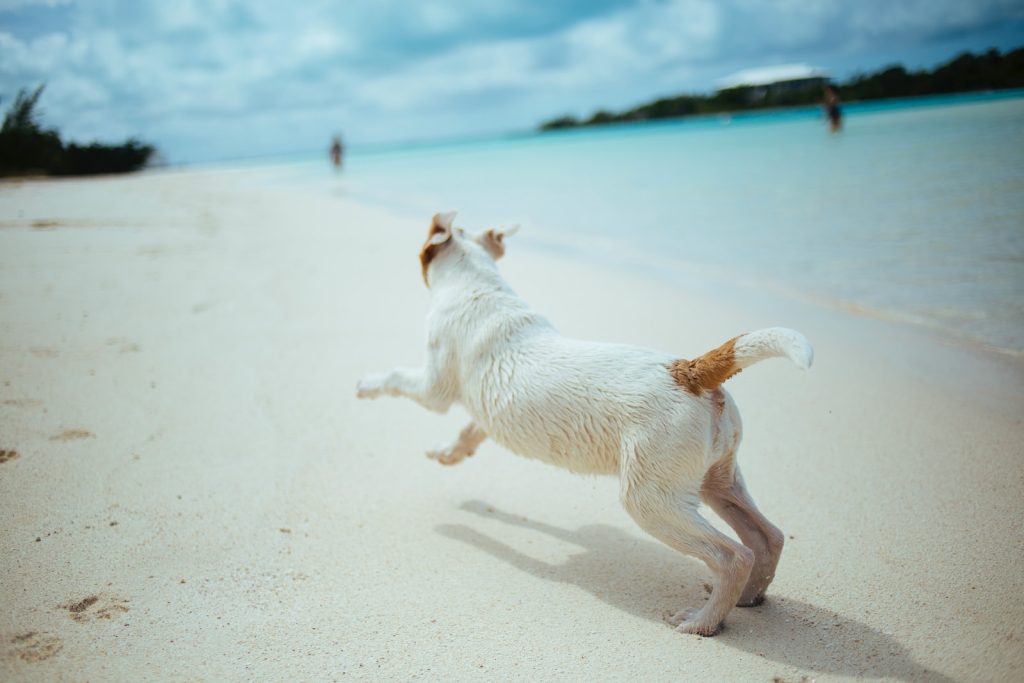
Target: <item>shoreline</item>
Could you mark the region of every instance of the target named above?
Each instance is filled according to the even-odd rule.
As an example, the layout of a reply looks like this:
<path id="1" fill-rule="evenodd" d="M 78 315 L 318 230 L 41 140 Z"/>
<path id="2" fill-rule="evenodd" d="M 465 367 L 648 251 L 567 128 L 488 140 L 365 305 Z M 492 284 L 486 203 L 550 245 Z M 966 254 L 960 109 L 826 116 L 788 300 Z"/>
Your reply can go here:
<path id="1" fill-rule="evenodd" d="M 619 507 L 615 479 L 578 476 L 512 455 L 490 442 L 459 467 L 443 468 L 422 453 L 464 427 L 461 410 L 441 417 L 401 400 L 356 401 L 354 383 L 364 373 L 421 361 L 427 296 L 416 255 L 428 222 L 326 195 L 263 186 L 250 174 L 203 171 L 1 187 L 0 252 L 0 451 L 0 566 L 5 588 L 0 619 L 0 678 L 7 680 L 141 680 L 158 672 L 162 680 L 409 680 L 662 679 L 669 675 L 697 680 L 1008 680 L 1024 669 L 1024 579 L 1019 572 L 1022 378 L 998 358 L 945 345 L 922 331 L 749 291 L 739 295 L 714 280 L 692 290 L 654 276 L 547 254 L 511 240 L 500 270 L 525 299 L 567 335 L 697 354 L 744 330 L 782 324 L 801 330 L 816 347 L 815 367 L 804 374 L 781 362 L 758 364 L 727 384 L 743 415 L 745 435 L 740 458 L 748 485 L 765 514 L 787 533 L 786 549 L 765 605 L 732 611 L 721 634 L 710 640 L 679 635 L 662 621 L 666 612 L 703 603 L 707 569 L 645 536 Z"/>
<path id="2" fill-rule="evenodd" d="M 688 121 L 705 122 L 746 120 L 759 117 L 784 119 L 801 118 L 811 118 L 812 113 L 817 112 L 819 118 L 823 116 L 820 103 L 794 105 L 687 115 L 670 117 L 600 123 L 582 123 L 572 126 L 535 130 L 536 134 L 546 135 L 571 132 L 585 129 L 667 125 Z M 901 96 L 860 100 L 847 100 L 843 102 L 843 111 L 848 114 L 851 110 L 857 113 L 871 113 L 888 111 L 901 103 L 910 103 L 917 106 L 944 106 L 1011 99 L 1024 97 L 1024 87 L 968 90 L 956 92 Z"/>
<path id="3" fill-rule="evenodd" d="M 521 230 L 515 239 L 537 255 L 570 260 L 584 267 L 607 269 L 644 279 L 650 283 L 680 289 L 691 289 L 718 297 L 725 295 L 733 304 L 753 299 L 783 313 L 798 307 L 805 307 L 845 319 L 852 328 L 859 319 L 869 325 L 892 326 L 934 344 L 968 354 L 982 361 L 998 364 L 1024 382 L 1024 351 L 1001 347 L 926 319 L 837 297 L 800 292 L 797 286 L 769 278 L 740 273 L 715 264 L 691 261 L 630 248 L 627 243 L 604 237 L 590 240 L 591 247 L 581 238 L 566 232 L 535 235 Z M 282 165 L 241 167 L 181 168 L 154 169 L 134 177 L 178 177 L 205 176 L 224 181 L 236 189 L 251 190 L 258 188 L 280 193 L 305 196 L 312 200 L 340 201 L 370 212 L 379 211 L 407 221 L 422 222 L 423 211 L 410 204 L 402 204 L 391 198 L 344 194 L 332 196 L 322 191 L 328 181 L 337 183 L 339 178 L 330 175 L 319 189 L 302 187 L 293 180 L 281 180 Z M 130 179 L 125 174 L 79 178 L 29 178 L 12 180 L 11 188 L 31 183 L 99 183 Z M 0 219 L 0 231 L 6 227 Z"/>
<path id="4" fill-rule="evenodd" d="M 628 243 L 603 236 L 589 239 L 563 231 L 552 234 L 530 234 L 528 225 L 516 239 L 536 251 L 596 266 L 631 273 L 679 287 L 696 285 L 709 290 L 724 287 L 732 291 L 733 297 L 762 296 L 767 292 L 771 298 L 799 302 L 828 311 L 858 318 L 904 326 L 930 336 L 940 343 L 958 346 L 969 352 L 992 355 L 1005 360 L 1015 371 L 1024 372 L 1024 349 L 1005 348 L 922 316 L 823 293 L 815 295 L 800 291 L 798 285 L 706 262 L 691 261 L 631 248 Z M 346 195 L 345 199 L 368 209 L 390 212 L 410 220 L 421 219 L 425 209 L 385 197 L 354 194 Z M 316 190 L 304 190 L 286 180 L 287 190 L 319 195 Z M 283 187 L 267 179 L 268 186 Z M 478 229 L 482 226 L 470 226 L 469 230 Z M 705 278 L 712 282 L 698 283 Z"/>

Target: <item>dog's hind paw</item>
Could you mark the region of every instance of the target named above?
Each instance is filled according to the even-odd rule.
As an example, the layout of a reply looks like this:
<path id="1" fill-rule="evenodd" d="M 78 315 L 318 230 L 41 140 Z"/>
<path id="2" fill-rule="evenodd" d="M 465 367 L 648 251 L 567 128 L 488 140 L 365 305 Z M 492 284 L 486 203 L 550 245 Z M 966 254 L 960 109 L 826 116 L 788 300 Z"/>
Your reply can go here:
<path id="1" fill-rule="evenodd" d="M 722 623 L 714 624 L 707 624 L 704 620 L 700 619 L 700 610 L 694 609 L 684 609 L 665 620 L 674 627 L 676 632 L 698 635 L 706 637 L 710 637 L 715 635 L 721 631 Z"/>

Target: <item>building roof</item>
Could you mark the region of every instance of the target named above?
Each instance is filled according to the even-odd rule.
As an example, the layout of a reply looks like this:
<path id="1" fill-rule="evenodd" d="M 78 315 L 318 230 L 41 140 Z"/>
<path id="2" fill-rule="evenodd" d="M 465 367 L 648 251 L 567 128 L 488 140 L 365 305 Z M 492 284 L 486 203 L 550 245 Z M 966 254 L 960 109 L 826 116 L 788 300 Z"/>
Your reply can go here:
<path id="1" fill-rule="evenodd" d="M 738 87 L 764 86 L 782 82 L 815 78 L 827 78 L 828 74 L 822 69 L 801 63 L 799 64 L 787 64 L 743 70 L 717 80 L 719 90 Z"/>

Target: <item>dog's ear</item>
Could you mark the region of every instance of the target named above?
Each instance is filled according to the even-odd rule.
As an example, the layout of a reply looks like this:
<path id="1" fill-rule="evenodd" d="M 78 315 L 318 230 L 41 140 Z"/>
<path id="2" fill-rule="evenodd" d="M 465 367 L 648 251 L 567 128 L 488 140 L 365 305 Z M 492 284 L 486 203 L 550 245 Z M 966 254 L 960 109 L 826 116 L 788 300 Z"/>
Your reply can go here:
<path id="1" fill-rule="evenodd" d="M 507 228 L 493 229 L 489 229 L 477 235 L 475 239 L 491 256 L 496 261 L 505 254 L 504 237 L 515 234 L 519 230 L 519 225 L 514 225 Z"/>
<path id="2" fill-rule="evenodd" d="M 420 252 L 420 258 L 423 278 L 429 287 L 428 272 L 428 267 L 444 244 L 450 241 L 452 237 L 452 223 L 456 214 L 453 210 L 452 212 L 438 213 L 433 216 L 427 239 Z"/>
<path id="3" fill-rule="evenodd" d="M 452 235 L 452 224 L 457 212 L 452 211 L 444 213 L 438 213 L 433 216 L 431 228 L 428 237 L 427 244 L 439 245 L 450 239 Z"/>

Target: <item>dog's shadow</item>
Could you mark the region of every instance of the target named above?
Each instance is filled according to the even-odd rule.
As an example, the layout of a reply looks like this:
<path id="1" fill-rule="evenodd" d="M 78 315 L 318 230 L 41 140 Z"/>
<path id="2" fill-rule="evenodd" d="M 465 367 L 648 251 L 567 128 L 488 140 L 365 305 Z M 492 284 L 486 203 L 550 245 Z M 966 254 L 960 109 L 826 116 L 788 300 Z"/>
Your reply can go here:
<path id="1" fill-rule="evenodd" d="M 584 549 L 561 564 L 552 564 L 530 557 L 467 525 L 438 525 L 438 533 L 475 547 L 523 571 L 546 580 L 574 584 L 616 608 L 652 621 L 664 621 L 672 608 L 699 606 L 707 599 L 706 572 L 697 562 L 688 562 L 671 549 L 606 525 L 588 525 L 572 531 L 506 513 L 479 501 L 467 501 L 461 509 L 497 521 L 538 532 Z M 899 641 L 863 623 L 833 611 L 791 598 L 770 596 L 762 606 L 752 609 L 758 614 L 758 628 L 740 633 L 726 627 L 715 640 L 779 663 L 803 669 L 843 675 L 910 680 L 951 680 L 916 663 Z"/>

